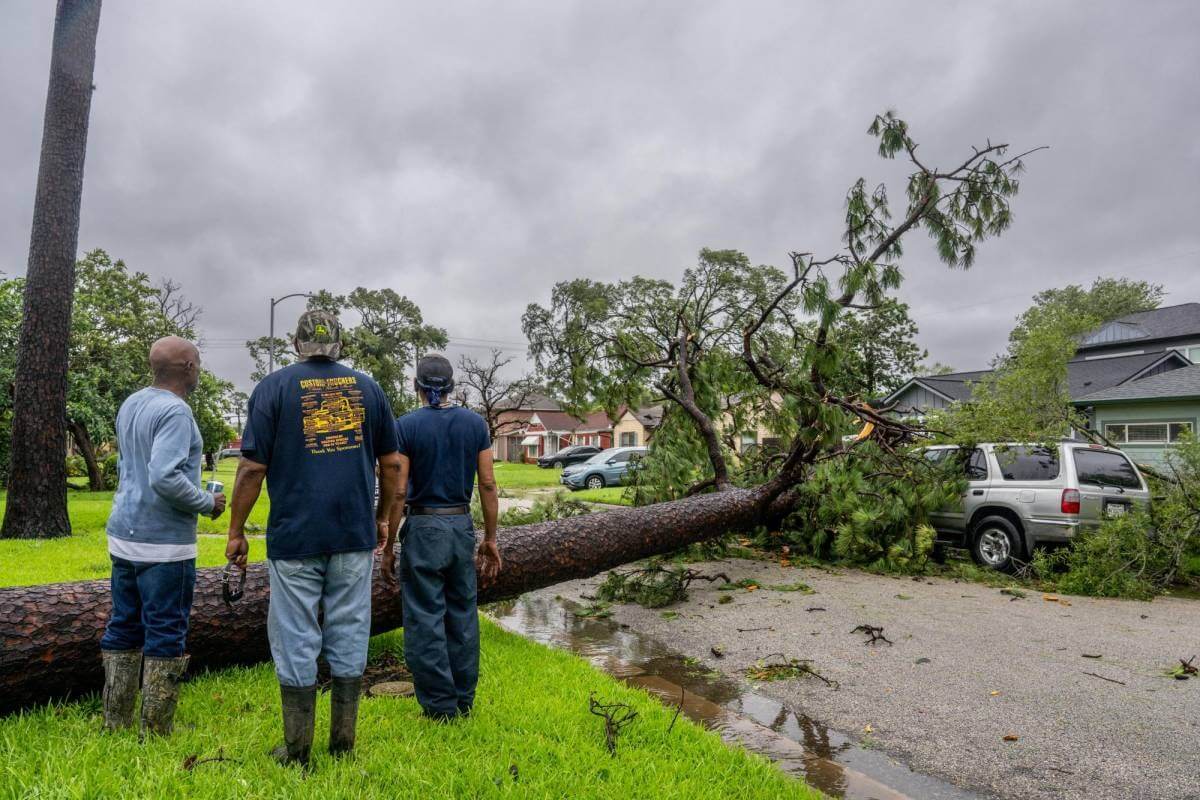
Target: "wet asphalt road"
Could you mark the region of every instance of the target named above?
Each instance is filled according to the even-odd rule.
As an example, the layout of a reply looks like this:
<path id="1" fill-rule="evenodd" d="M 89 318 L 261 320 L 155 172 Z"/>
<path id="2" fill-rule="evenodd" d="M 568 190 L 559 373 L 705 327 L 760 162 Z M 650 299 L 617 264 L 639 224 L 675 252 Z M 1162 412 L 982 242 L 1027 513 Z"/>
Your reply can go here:
<path id="1" fill-rule="evenodd" d="M 814 678 L 756 684 L 756 689 L 900 759 L 918 771 L 1013 800 L 1200 799 L 1200 679 L 1176 682 L 1163 671 L 1200 651 L 1200 601 L 1164 598 L 1149 603 L 1060 596 L 1067 603 L 1048 601 L 1032 590 L 1017 600 L 990 586 L 937 579 L 916 581 L 849 571 L 836 573 L 737 559 L 693 565 L 699 570 L 758 580 L 763 587 L 804 581 L 816 591 L 810 595 L 768 589 L 721 591 L 701 581 L 692 585 L 689 601 L 670 608 L 677 616 L 634 606 L 614 606 L 614 619 L 730 675 L 740 677 L 757 660 L 775 654 L 812 660 L 812 667 L 841 686 L 834 692 Z M 593 591 L 600 577 L 547 588 L 543 593 L 577 599 Z M 894 644 L 865 645 L 866 636 L 850 631 L 862 623 L 881 627 Z M 714 645 L 725 652 L 720 659 L 711 654 Z M 732 602 L 718 603 L 719 595 L 731 595 Z"/>

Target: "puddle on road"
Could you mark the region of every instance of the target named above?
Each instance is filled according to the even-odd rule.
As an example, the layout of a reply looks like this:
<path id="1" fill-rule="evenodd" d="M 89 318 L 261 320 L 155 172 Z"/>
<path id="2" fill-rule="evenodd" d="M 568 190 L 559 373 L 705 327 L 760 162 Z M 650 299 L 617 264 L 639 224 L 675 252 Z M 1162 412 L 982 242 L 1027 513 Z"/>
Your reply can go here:
<path id="1" fill-rule="evenodd" d="M 752 691 L 736 681 L 690 661 L 655 640 L 607 620 L 576 617 L 577 604 L 542 596 L 527 596 L 491 606 L 487 611 L 505 628 L 532 640 L 577 654 L 612 675 L 652 693 L 671 706 L 682 704 L 683 714 L 746 749 L 773 759 L 784 771 L 799 776 L 828 795 L 849 800 L 982 800 L 983 796 L 912 771 L 879 752 L 862 748 L 845 736 L 804 715 L 793 712 L 778 701 Z"/>

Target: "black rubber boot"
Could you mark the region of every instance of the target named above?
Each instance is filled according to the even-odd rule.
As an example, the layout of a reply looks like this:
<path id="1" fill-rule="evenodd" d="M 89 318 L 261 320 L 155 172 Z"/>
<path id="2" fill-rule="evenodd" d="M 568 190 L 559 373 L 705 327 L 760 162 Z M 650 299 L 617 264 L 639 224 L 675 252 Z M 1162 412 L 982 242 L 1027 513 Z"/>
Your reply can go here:
<path id="1" fill-rule="evenodd" d="M 141 715 L 141 731 L 140 738 L 144 740 L 147 734 L 167 736 L 172 732 L 175 713 L 179 695 L 179 684 L 186 670 L 189 658 L 187 655 L 174 658 L 162 658 L 146 657 L 144 661 Z"/>
<path id="2" fill-rule="evenodd" d="M 136 704 L 141 679 L 142 667 L 142 650 L 111 651 L 103 650 L 102 656 L 105 678 L 103 692 L 103 722 L 105 730 L 114 731 L 134 727 Z"/>
<path id="3" fill-rule="evenodd" d="M 290 687 L 280 685 L 284 735 L 284 744 L 276 748 L 272 754 L 279 763 L 285 765 L 298 764 L 306 767 L 310 757 L 314 733 L 316 700 L 318 687 L 314 685 L 309 687 Z"/>
<path id="4" fill-rule="evenodd" d="M 362 684 L 362 676 L 348 678 L 333 677 L 331 687 L 331 705 L 329 750 L 331 754 L 340 755 L 352 752 L 355 743 L 357 716 Z"/>

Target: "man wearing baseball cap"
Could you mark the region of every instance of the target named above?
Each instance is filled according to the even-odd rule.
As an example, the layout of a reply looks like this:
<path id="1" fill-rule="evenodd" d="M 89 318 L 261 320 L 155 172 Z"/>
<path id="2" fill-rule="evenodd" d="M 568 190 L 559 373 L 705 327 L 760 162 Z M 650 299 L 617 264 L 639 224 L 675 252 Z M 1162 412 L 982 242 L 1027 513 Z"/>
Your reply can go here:
<path id="1" fill-rule="evenodd" d="M 317 657 L 324 656 L 332 671 L 330 753 L 339 754 L 353 750 L 359 697 L 370 633 L 373 550 L 386 540 L 389 514 L 398 486 L 400 463 L 390 405 L 374 379 L 339 363 L 342 330 L 335 314 L 311 309 L 299 318 L 293 343 L 300 361 L 269 375 L 255 388 L 248 405 L 241 460 L 233 489 L 227 558 L 245 569 L 248 547 L 243 528 L 266 477 L 271 504 L 266 537 L 270 585 L 268 635 L 281 693 L 285 744 L 274 753 L 282 763 L 307 763 L 312 746 L 317 690 Z M 373 508 L 377 464 L 379 468 L 379 504 Z"/>
<path id="2" fill-rule="evenodd" d="M 383 549 L 381 572 L 384 582 L 394 582 L 394 540 L 399 530 L 406 663 L 412 673 L 416 696 L 426 716 L 442 722 L 472 713 L 479 672 L 479 627 L 477 611 L 477 572 L 486 581 L 493 579 L 502 566 L 497 544 L 498 492 L 493 469 L 491 443 L 486 423 L 476 412 L 447 402 L 453 386 L 453 371 L 448 359 L 436 354 L 418 360 L 415 383 L 423 406 L 396 421 L 400 463 L 400 491 L 392 510 L 389 538 Z M 486 532 L 479 549 L 469 507 L 477 475 Z"/>

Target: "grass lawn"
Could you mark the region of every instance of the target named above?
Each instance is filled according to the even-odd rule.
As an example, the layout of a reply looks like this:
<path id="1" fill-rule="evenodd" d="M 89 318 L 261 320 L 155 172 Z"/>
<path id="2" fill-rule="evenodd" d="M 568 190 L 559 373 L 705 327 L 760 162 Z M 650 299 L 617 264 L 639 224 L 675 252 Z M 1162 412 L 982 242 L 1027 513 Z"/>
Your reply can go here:
<path id="1" fill-rule="evenodd" d="M 641 691 L 623 685 L 570 654 L 552 651 L 483 621 L 482 678 L 474 717 L 443 727 L 421 719 L 415 699 L 365 698 L 361 707 L 357 750 L 353 759 L 333 760 L 327 754 L 328 698 L 320 698 L 313 765 L 308 773 L 276 766 L 266 753 L 281 737 L 276 683 L 271 666 L 227 670 L 196 677 L 183 688 L 174 737 L 138 745 L 136 733 L 101 734 L 97 698 L 0 719 L 0 798 L 42 797 L 269 798 L 600 798 L 623 797 L 708 798 L 819 798 L 816 792 L 777 771 L 768 761 L 722 744 L 719 738 L 682 718 L 669 730 L 673 711 Z M 601 702 L 628 702 L 639 716 L 620 733 L 616 758 L 605 750 L 602 719 L 588 713 L 588 697 L 593 691 Z M 375 638 L 372 651 L 402 648 L 398 633 Z M 188 764 L 223 754 L 229 761 Z"/>
<path id="2" fill-rule="evenodd" d="M 625 495 L 626 487 L 608 487 L 599 489 L 584 489 L 570 494 L 571 499 L 587 502 L 626 506 L 632 505 L 631 501 Z"/>
<path id="3" fill-rule="evenodd" d="M 544 469 L 532 464 L 523 464 L 507 462 L 496 462 L 495 467 L 495 474 L 499 488 L 502 490 L 511 488 L 516 489 L 527 488 L 556 487 L 560 485 L 559 479 L 561 471 L 553 468 Z"/>

